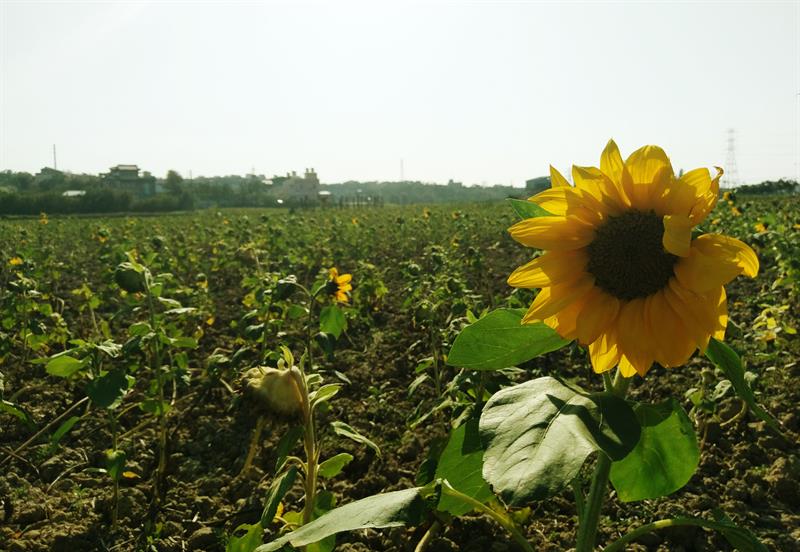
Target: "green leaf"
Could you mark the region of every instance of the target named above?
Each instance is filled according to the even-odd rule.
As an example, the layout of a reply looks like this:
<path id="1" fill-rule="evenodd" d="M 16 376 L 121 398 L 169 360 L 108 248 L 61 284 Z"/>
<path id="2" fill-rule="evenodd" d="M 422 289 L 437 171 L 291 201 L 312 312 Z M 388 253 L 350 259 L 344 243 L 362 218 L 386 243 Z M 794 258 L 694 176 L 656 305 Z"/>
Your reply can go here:
<path id="1" fill-rule="evenodd" d="M 624 502 L 629 502 L 666 496 L 683 487 L 690 479 L 695 472 L 699 463 L 699 449 L 693 425 L 691 421 L 677 400 L 671 399 L 657 405 L 638 404 L 635 408 L 636 416 L 641 426 L 641 437 L 633 451 L 624 458 L 612 464 L 610 477 L 620 499 Z"/>
<path id="2" fill-rule="evenodd" d="M 291 488 L 297 476 L 297 467 L 292 465 L 288 471 L 274 480 L 270 487 L 265 507 L 261 517 L 260 523 L 263 528 L 267 528 L 272 522 L 277 512 L 279 504 L 286 494 Z"/>
<path id="3" fill-rule="evenodd" d="M 730 347 L 712 337 L 706 351 L 706 356 L 719 368 L 723 371 L 725 375 L 731 382 L 738 396 L 744 400 L 752 412 L 776 432 L 783 436 L 782 428 L 780 422 L 758 404 L 754 394 L 745 378 L 745 372 L 739 355 Z"/>
<path id="4" fill-rule="evenodd" d="M 664 528 L 680 526 L 696 526 L 718 531 L 738 552 L 768 552 L 768 548 L 754 535 L 748 530 L 735 525 L 721 510 L 714 509 L 715 521 L 691 517 L 682 517 L 660 520 L 643 526 L 631 531 L 605 548 L 603 552 L 623 552 L 626 548 L 626 544 L 634 540 L 643 534 Z"/>
<path id="5" fill-rule="evenodd" d="M 342 532 L 370 528 L 378 528 L 395 527 L 418 523 L 425 508 L 420 494 L 421 488 L 412 488 L 372 496 L 345 505 L 333 510 L 295 531 L 256 549 L 256 552 L 270 552 L 278 550 L 284 545 L 288 543 L 296 548 L 320 541 L 329 536 Z"/>
<path id="6" fill-rule="evenodd" d="M 62 356 L 58 356 L 48 361 L 45 368 L 47 373 L 54 376 L 63 377 L 69 377 L 71 376 L 83 368 L 88 363 L 84 360 L 80 360 L 69 356 L 64 355 Z"/>
<path id="7" fill-rule="evenodd" d="M 170 403 L 167 401 L 160 401 L 154 398 L 144 400 L 139 403 L 139 408 L 143 411 L 155 415 L 160 415 L 165 414 L 170 411 L 171 407 Z"/>
<path id="8" fill-rule="evenodd" d="M 626 401 L 609 393 L 587 393 L 567 386 L 551 377 L 544 377 L 500 390 L 485 405 L 480 421 L 480 434 L 485 448 L 483 476 L 508 503 L 520 504 L 543 498 L 560 490 L 575 477 L 589 455 L 598 451 L 606 454 L 613 460 L 621 460 L 634 448 L 640 437 L 640 428 L 633 411 Z"/>
<path id="9" fill-rule="evenodd" d="M 123 397 L 128 388 L 129 381 L 125 373 L 124 369 L 118 369 L 109 372 L 95 379 L 91 380 L 87 386 L 87 394 L 94 405 L 100 408 L 108 408 L 113 406 Z"/>
<path id="10" fill-rule="evenodd" d="M 477 322 L 464 328 L 457 337 L 447 358 L 448 365 L 477 370 L 495 370 L 514 366 L 540 355 L 560 349 L 569 343 L 558 335 L 553 329 L 542 323 L 521 325 L 521 321 L 524 313 L 522 309 L 499 309 L 489 313 Z"/>
<path id="11" fill-rule="evenodd" d="M 315 406 L 318 404 L 328 400 L 337 394 L 339 390 L 344 384 L 328 384 L 321 387 L 316 391 L 312 393 L 310 398 L 313 405 Z"/>
<path id="12" fill-rule="evenodd" d="M 338 339 L 343 331 L 347 329 L 347 322 L 343 311 L 337 305 L 330 305 L 323 308 L 320 313 L 320 331 L 333 335 Z"/>
<path id="13" fill-rule="evenodd" d="M 180 348 L 188 348 L 192 349 L 197 348 L 198 344 L 197 340 L 193 338 L 189 337 L 179 337 L 175 338 L 170 338 L 169 341 L 172 346 Z"/>
<path id="14" fill-rule="evenodd" d="M 127 457 L 125 452 L 121 450 L 108 449 L 105 454 L 106 458 L 106 470 L 109 475 L 114 481 L 118 481 L 124 469 Z"/>
<path id="15" fill-rule="evenodd" d="M 262 544 L 263 538 L 263 529 L 261 525 L 257 523 L 255 524 L 242 524 L 235 529 L 228 542 L 226 548 L 226 552 L 253 552 L 258 546 Z M 244 535 L 237 537 L 235 533 L 246 531 Z"/>
<path id="16" fill-rule="evenodd" d="M 340 453 L 322 462 L 318 468 L 318 474 L 322 477 L 329 478 L 334 477 L 340 473 L 345 466 L 353 460 L 353 456 L 347 453 Z"/>
<path id="17" fill-rule="evenodd" d="M 509 201 L 513 209 L 519 217 L 523 219 L 534 218 L 544 216 L 554 216 L 554 215 L 538 205 L 530 201 L 508 198 L 507 201 Z"/>
<path id="18" fill-rule="evenodd" d="M 34 425 L 33 419 L 27 411 L 17 404 L 4 400 L 0 400 L 0 411 L 5 412 L 19 419 L 29 425 Z"/>
<path id="19" fill-rule="evenodd" d="M 716 530 L 721 533 L 726 540 L 739 552 L 768 552 L 768 548 L 754 535 L 748 530 L 738 526 L 722 511 L 714 508 L 713 513 L 715 518 L 715 522 L 706 522 L 708 527 Z"/>
<path id="20" fill-rule="evenodd" d="M 304 433 L 304 427 L 296 425 L 291 427 L 281 438 L 276 448 L 277 455 L 276 468 L 276 472 L 281 470 L 286 460 L 286 458 Z"/>
<path id="21" fill-rule="evenodd" d="M 480 502 L 484 502 L 493 496 L 489 486 L 482 476 L 483 458 L 483 449 L 480 441 L 479 428 L 479 421 L 475 419 L 470 419 L 463 425 L 452 431 L 448 442 L 439 459 L 434 478 L 447 480 L 454 489 Z M 448 512 L 455 516 L 464 515 L 472 510 L 473 506 L 443 493 L 438 504 L 438 510 Z"/>
<path id="22" fill-rule="evenodd" d="M 374 450 L 378 457 L 380 457 L 381 453 L 379 448 L 373 441 L 362 435 L 356 430 L 346 423 L 338 421 L 334 421 L 330 423 L 336 434 L 350 439 L 361 444 L 363 444 Z"/>
<path id="23" fill-rule="evenodd" d="M 63 423 L 59 427 L 50 437 L 50 444 L 54 446 L 58 444 L 60 441 L 72 428 L 81 418 L 77 416 L 73 416 L 68 419 Z"/>

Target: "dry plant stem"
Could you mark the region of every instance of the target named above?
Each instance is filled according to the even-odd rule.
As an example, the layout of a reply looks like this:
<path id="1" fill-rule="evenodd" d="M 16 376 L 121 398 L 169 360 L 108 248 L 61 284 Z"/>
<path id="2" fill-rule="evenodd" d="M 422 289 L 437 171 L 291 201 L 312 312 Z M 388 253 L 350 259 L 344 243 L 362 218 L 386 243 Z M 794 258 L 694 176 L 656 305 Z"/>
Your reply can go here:
<path id="1" fill-rule="evenodd" d="M 487 515 L 508 531 L 516 543 L 526 552 L 535 552 L 531 545 L 517 528 L 513 520 L 505 514 L 497 511 L 489 507 L 473 498 L 458 491 L 451 486 L 445 481 L 442 485 L 442 493 L 451 496 L 471 505 L 477 511 Z"/>
<path id="2" fill-rule="evenodd" d="M 423 536 L 415 548 L 414 552 L 422 552 L 427 549 L 431 542 L 434 537 L 438 534 L 441 529 L 441 524 L 439 520 L 435 520 L 428 529 Z"/>
<path id="3" fill-rule="evenodd" d="M 601 452 L 597 460 L 591 483 L 589 494 L 583 509 L 583 515 L 579 522 L 576 546 L 576 552 L 592 552 L 595 547 L 596 534 L 602 507 L 606 495 L 612 461 L 607 455 Z M 618 370 L 613 382 L 607 372 L 603 374 L 605 390 L 620 397 L 624 397 L 631 378 L 623 378 Z"/>
<path id="4" fill-rule="evenodd" d="M 121 474 L 117 473 L 116 477 L 113 477 L 113 493 L 112 516 L 112 531 L 116 531 L 118 522 L 119 504 L 119 478 Z M 112 432 L 112 450 L 117 451 L 118 442 L 117 427 L 116 421 L 110 408 L 108 411 L 109 422 Z"/>
<path id="5" fill-rule="evenodd" d="M 44 433 L 57 423 L 63 419 L 76 409 L 82 404 L 88 402 L 89 398 L 85 397 L 75 403 L 59 416 L 54 419 L 13 451 L 13 454 L 6 457 L 0 462 L 0 467 L 9 461 L 13 457 L 20 454 L 25 448 L 34 442 Z"/>
<path id="6" fill-rule="evenodd" d="M 239 476 L 244 476 L 249 472 L 256 453 L 257 452 L 261 436 L 266 420 L 265 416 L 261 415 L 258 418 L 251 440 L 245 462 L 240 472 Z"/>

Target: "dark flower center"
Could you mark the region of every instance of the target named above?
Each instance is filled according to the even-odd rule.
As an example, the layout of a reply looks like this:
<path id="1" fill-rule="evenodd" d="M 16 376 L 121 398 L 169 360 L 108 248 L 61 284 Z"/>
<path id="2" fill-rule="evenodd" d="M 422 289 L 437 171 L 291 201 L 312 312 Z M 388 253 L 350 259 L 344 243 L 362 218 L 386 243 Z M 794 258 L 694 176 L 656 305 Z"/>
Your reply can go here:
<path id="1" fill-rule="evenodd" d="M 631 210 L 617 216 L 611 217 L 595 230 L 595 240 L 588 246 L 589 258 L 587 270 L 595 276 L 595 284 L 618 299 L 627 300 L 648 296 L 664 288 L 674 273 L 673 267 L 678 257 L 665 251 L 662 242 L 664 231 L 663 220 L 652 211 L 646 212 Z"/>

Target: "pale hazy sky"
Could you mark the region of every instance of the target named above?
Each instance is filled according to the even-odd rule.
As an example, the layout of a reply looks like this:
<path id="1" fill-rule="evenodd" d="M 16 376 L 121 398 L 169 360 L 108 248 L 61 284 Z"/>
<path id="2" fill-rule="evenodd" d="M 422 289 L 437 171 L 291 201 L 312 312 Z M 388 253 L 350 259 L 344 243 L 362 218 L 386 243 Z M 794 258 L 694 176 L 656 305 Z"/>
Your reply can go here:
<path id="1" fill-rule="evenodd" d="M 278 173 L 315 166 L 323 182 L 354 180 L 398 180 L 403 158 L 406 179 L 523 185 L 524 179 L 546 174 L 550 163 L 563 170 L 571 164 L 596 165 L 605 142 L 612 136 L 625 154 L 649 142 L 665 147 L 676 169 L 726 164 L 727 128 L 736 129 L 736 158 L 740 179 L 749 182 L 796 176 L 800 162 L 800 4 L 796 2 L 606 2 L 558 3 L 526 2 L 186 2 L 19 2 L 0 0 L 0 169 L 36 171 L 52 162 L 52 144 L 57 144 L 59 169 L 96 173 L 120 163 L 133 163 L 162 177 L 169 168 L 196 175 Z"/>

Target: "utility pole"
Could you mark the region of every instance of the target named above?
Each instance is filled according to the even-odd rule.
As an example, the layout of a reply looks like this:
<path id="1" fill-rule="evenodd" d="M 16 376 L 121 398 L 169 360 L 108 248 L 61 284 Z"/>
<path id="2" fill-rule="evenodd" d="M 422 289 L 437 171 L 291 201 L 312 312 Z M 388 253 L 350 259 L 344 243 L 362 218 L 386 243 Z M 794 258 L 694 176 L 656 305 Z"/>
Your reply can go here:
<path id="1" fill-rule="evenodd" d="M 53 152 L 53 169 L 56 170 L 57 170 L 57 165 L 56 150 L 56 146 L 54 143 L 52 148 Z"/>

